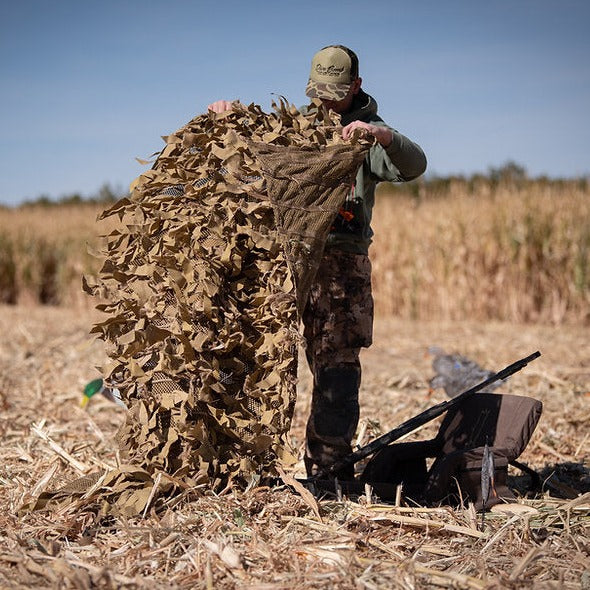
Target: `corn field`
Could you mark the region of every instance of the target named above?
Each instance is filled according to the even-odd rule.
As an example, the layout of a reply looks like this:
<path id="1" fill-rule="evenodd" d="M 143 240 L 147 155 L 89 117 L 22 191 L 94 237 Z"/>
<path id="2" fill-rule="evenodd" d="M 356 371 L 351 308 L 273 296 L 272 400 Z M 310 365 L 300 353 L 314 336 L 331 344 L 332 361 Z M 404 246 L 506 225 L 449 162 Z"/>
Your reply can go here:
<path id="1" fill-rule="evenodd" d="M 520 322 L 536 321 L 553 324 L 587 322 L 590 318 L 590 198 L 587 186 L 574 183 L 558 185 L 531 182 L 524 186 L 500 185 L 493 189 L 487 183 L 472 192 L 460 181 L 441 194 L 426 190 L 415 196 L 382 191 L 374 216 L 375 239 L 371 253 L 374 269 L 374 289 L 377 308 L 381 315 L 394 315 L 408 319 L 449 319 L 496 320 Z"/>
<path id="2" fill-rule="evenodd" d="M 587 183 L 573 181 L 557 182 L 527 181 L 521 184 L 483 181 L 476 186 L 457 179 L 441 185 L 431 182 L 403 186 L 381 185 L 374 213 L 375 240 L 371 248 L 374 274 L 374 293 L 378 315 L 414 319 L 459 319 L 539 322 L 557 325 L 565 323 L 588 323 L 590 319 L 590 190 Z M 99 247 L 99 236 L 112 229 L 105 223 L 97 224 L 96 219 L 102 207 L 94 204 L 32 206 L 0 210 L 0 303 L 37 303 L 55 305 L 91 305 L 81 289 L 81 276 L 98 271 L 99 261 L 90 253 Z"/>
<path id="3" fill-rule="evenodd" d="M 76 204 L 55 206 L 30 206 L 0 210 L 0 302 L 8 304 L 37 303 L 52 305 L 62 304 L 67 305 L 88 303 L 81 289 L 81 278 L 84 273 L 93 272 L 98 268 L 98 260 L 91 252 L 98 247 L 100 229 L 95 220 L 103 207 L 95 205 Z"/>

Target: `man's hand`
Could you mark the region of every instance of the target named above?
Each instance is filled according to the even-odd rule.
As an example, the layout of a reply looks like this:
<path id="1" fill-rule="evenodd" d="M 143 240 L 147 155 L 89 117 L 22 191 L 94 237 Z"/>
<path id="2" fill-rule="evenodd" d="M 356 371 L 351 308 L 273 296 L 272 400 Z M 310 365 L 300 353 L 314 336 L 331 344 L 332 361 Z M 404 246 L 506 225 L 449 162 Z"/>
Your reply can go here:
<path id="1" fill-rule="evenodd" d="M 226 112 L 232 110 L 234 104 L 240 103 L 238 101 L 233 101 L 219 100 L 209 105 L 208 106 L 208 110 L 212 111 L 216 113 L 221 113 Z"/>
<path id="2" fill-rule="evenodd" d="M 344 127 L 342 131 L 342 136 L 345 140 L 351 137 L 355 129 L 362 129 L 367 133 L 374 136 L 383 147 L 388 147 L 393 140 L 393 133 L 389 128 L 370 124 L 360 121 L 354 121 Z"/>

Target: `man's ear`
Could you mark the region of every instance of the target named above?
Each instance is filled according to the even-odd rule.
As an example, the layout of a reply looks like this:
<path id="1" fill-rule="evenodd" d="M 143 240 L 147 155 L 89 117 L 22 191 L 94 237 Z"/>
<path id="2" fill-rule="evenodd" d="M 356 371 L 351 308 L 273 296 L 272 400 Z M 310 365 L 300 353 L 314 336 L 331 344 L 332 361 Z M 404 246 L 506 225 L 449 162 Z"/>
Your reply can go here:
<path id="1" fill-rule="evenodd" d="M 352 82 L 353 94 L 355 95 L 359 93 L 362 83 L 362 79 L 361 77 L 357 77 L 359 78 L 355 79 L 353 83 Z"/>

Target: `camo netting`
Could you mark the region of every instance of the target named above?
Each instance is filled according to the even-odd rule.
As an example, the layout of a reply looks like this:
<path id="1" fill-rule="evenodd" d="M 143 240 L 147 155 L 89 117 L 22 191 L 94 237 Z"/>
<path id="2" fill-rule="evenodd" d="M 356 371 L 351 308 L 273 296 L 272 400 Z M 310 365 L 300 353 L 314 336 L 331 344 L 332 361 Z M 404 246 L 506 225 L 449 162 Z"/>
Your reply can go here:
<path id="1" fill-rule="evenodd" d="M 125 466 L 102 477 L 97 488 L 108 510 L 115 508 L 129 514 L 140 512 L 154 493 L 156 477 L 160 493 L 202 485 L 217 491 L 230 484 L 242 486 L 277 475 L 277 463 L 289 461 L 288 435 L 296 393 L 298 322 L 332 222 L 371 143 L 357 135 L 350 143 L 342 141 L 337 118 L 316 107 L 304 115 L 282 100 L 269 115 L 255 105 L 238 106 L 225 115 L 201 114 L 168 138 L 153 167 L 133 182 L 131 194 L 102 215 L 120 217 L 119 227 L 105 238 L 104 263 L 97 281 L 85 283 L 85 288 L 104 302 L 97 306 L 109 316 L 92 329 L 106 342 L 110 365 L 103 369 L 109 383 L 119 388 L 129 411 L 117 438 Z M 62 496 L 74 493 L 71 485 Z"/>

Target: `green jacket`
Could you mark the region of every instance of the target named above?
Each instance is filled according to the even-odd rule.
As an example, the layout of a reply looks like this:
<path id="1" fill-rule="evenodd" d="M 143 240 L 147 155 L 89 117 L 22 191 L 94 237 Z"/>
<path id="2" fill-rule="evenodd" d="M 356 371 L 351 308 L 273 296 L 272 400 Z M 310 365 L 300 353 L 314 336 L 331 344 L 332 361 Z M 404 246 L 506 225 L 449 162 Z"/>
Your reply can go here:
<path id="1" fill-rule="evenodd" d="M 358 172 L 354 183 L 344 205 L 336 219 L 325 246 L 354 253 L 367 254 L 372 240 L 373 232 L 371 228 L 372 211 L 375 201 L 375 188 L 380 181 L 401 182 L 413 180 L 422 174 L 426 168 L 426 158 L 420 146 L 384 123 L 377 113 L 377 102 L 361 89 L 355 97 L 350 111 L 342 115 L 341 122 L 344 126 L 355 120 L 388 127 L 393 131 L 393 142 L 386 148 L 378 144 L 371 148 Z"/>

